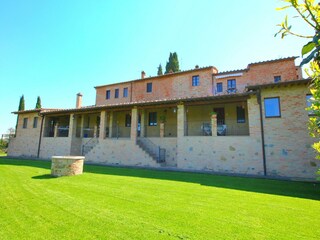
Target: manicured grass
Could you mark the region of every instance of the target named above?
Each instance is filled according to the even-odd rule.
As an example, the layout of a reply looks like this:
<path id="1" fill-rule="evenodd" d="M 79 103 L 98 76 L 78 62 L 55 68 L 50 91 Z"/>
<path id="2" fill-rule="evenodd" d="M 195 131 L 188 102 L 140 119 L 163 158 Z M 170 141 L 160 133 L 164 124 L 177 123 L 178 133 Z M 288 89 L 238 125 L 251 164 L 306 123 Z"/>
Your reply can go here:
<path id="1" fill-rule="evenodd" d="M 0 239 L 7 239 L 194 239 L 319 239 L 320 233 L 320 185 L 312 183 L 294 182 L 186 173 L 92 166 L 85 166 L 85 173 L 79 176 L 55 178 L 50 177 L 50 162 L 6 159 L 2 157 L 0 161 Z"/>

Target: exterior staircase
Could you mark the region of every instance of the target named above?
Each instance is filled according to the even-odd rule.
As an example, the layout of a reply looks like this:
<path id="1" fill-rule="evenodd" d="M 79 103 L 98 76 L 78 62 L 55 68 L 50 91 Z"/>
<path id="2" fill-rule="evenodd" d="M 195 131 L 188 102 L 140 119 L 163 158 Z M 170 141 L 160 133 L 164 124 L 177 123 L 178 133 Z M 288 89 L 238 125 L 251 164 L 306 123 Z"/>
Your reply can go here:
<path id="1" fill-rule="evenodd" d="M 165 166 L 165 162 L 166 150 L 167 149 L 161 148 L 155 144 L 150 140 L 147 138 L 141 138 L 141 137 L 137 139 L 137 145 L 155 161 L 161 164 L 161 166 Z"/>
<path id="2" fill-rule="evenodd" d="M 82 156 L 85 156 L 87 154 L 99 143 L 98 138 L 91 138 L 87 143 L 82 146 Z"/>

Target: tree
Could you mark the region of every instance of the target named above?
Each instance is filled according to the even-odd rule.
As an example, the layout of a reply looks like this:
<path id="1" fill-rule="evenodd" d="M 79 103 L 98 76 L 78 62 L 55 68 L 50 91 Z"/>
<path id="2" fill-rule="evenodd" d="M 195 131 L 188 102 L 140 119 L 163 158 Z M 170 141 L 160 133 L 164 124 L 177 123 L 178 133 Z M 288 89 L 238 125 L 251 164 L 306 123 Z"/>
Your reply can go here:
<path id="1" fill-rule="evenodd" d="M 160 63 L 159 65 L 157 74 L 158 76 L 163 75 L 162 67 Z"/>
<path id="2" fill-rule="evenodd" d="M 20 98 L 18 111 L 24 111 L 25 109 L 25 103 L 24 96 L 23 94 Z"/>
<path id="3" fill-rule="evenodd" d="M 179 67 L 179 63 L 178 56 L 176 52 L 172 53 L 170 51 L 169 59 L 166 64 L 166 69 L 165 74 L 173 72 L 177 72 L 180 71 Z"/>
<path id="4" fill-rule="evenodd" d="M 36 108 L 35 106 L 36 109 L 40 109 L 41 107 L 41 100 L 39 95 L 37 98 Z"/>
<path id="5" fill-rule="evenodd" d="M 277 10 L 283 10 L 289 8 L 294 8 L 298 15 L 306 24 L 308 28 L 314 32 L 314 35 L 310 36 L 297 33 L 292 31 L 292 26 L 288 24 L 288 18 L 286 15 L 284 22 L 278 25 L 281 28 L 277 34 L 281 34 L 282 39 L 283 38 L 288 35 L 291 35 L 302 38 L 309 39 L 309 41 L 302 47 L 301 54 L 303 59 L 300 66 L 310 63 L 310 67 L 306 71 L 308 75 L 312 80 L 310 85 L 310 89 L 312 96 L 312 102 L 311 107 L 306 110 L 313 111 L 315 117 L 311 117 L 309 121 L 309 130 L 311 136 L 317 139 L 317 142 L 313 143 L 313 147 L 317 153 L 317 157 L 316 158 L 320 160 L 320 144 L 319 140 L 320 134 L 320 5 L 313 0 L 281 0 L 289 4 Z"/>

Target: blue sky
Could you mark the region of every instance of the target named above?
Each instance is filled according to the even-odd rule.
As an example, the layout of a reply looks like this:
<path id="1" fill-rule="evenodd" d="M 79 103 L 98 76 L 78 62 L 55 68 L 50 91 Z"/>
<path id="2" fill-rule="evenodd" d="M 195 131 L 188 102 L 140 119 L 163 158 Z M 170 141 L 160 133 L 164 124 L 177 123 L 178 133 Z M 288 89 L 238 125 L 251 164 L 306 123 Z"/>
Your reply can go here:
<path id="1" fill-rule="evenodd" d="M 37 96 L 41 97 L 43 108 L 70 108 L 75 107 L 76 93 L 83 92 L 83 105 L 95 105 L 95 91 L 94 86 L 130 80 L 139 78 L 142 69 L 150 76 L 155 76 L 160 62 L 164 68 L 170 52 L 178 52 L 181 70 L 192 69 L 195 65 L 204 66 L 214 65 L 221 71 L 245 68 L 248 63 L 290 56 L 299 56 L 301 48 L 306 40 L 289 37 L 282 40 L 273 36 L 279 28 L 275 26 L 282 21 L 287 12 L 274 10 L 283 5 L 282 1 L 274 0 L 220 1 L 216 0 L 146 1 L 139 0 L 107 1 L 101 0 L 89 1 L 81 0 L 69 1 L 29 0 L 1 0 L 0 8 L 0 134 L 15 126 L 16 118 L 11 112 L 17 110 L 20 96 L 24 93 L 27 109 L 34 109 Z M 305 25 L 298 22 L 293 25 L 297 32 L 305 32 Z"/>

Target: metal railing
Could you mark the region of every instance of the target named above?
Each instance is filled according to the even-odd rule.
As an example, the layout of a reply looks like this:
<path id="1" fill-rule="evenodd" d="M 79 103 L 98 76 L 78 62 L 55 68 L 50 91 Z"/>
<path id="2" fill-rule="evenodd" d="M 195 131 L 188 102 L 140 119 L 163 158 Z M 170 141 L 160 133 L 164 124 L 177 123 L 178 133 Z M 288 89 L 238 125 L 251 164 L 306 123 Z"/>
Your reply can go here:
<path id="1" fill-rule="evenodd" d="M 248 124 L 244 123 L 231 123 L 233 122 L 225 124 L 219 123 L 217 125 L 217 136 L 245 136 L 249 135 L 249 128 Z M 186 122 L 186 136 L 212 136 L 212 129 L 211 122 L 196 121 Z"/>
<path id="2" fill-rule="evenodd" d="M 164 148 L 162 148 L 151 141 L 150 139 L 146 138 L 138 138 L 137 144 L 146 152 L 159 163 L 165 162 L 166 154 L 166 149 Z"/>

